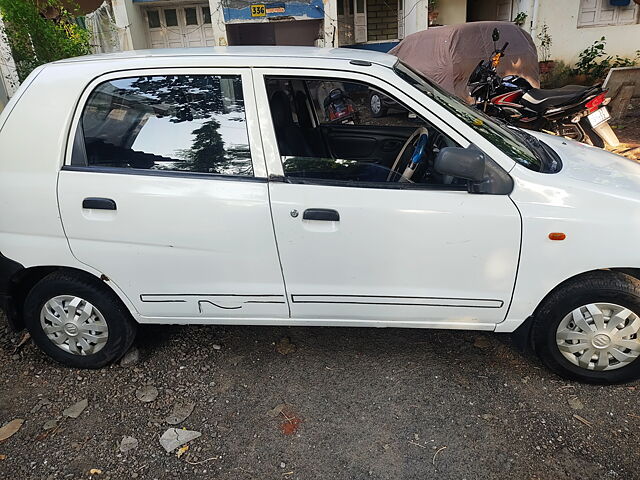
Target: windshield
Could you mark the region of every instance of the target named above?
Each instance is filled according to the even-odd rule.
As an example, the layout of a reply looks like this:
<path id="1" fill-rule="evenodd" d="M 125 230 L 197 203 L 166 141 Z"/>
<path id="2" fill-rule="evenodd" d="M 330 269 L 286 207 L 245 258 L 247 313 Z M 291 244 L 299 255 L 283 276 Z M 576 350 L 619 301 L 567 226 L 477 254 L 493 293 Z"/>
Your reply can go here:
<path id="1" fill-rule="evenodd" d="M 511 130 L 499 124 L 496 120 L 489 117 L 482 112 L 463 103 L 456 97 L 447 92 L 420 74 L 401 62 L 398 62 L 394 69 L 399 76 L 430 97 L 457 117 L 515 161 L 532 170 L 540 172 L 545 170 L 544 153 L 530 146 L 522 135 L 517 135 Z"/>

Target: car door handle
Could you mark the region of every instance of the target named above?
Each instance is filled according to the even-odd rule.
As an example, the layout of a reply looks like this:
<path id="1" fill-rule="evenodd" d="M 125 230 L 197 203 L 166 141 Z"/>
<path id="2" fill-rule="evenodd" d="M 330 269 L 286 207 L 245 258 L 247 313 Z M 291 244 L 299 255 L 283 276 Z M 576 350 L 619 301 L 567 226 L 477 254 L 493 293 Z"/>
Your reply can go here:
<path id="1" fill-rule="evenodd" d="M 303 220 L 329 221 L 339 221 L 340 217 L 339 213 L 335 210 L 331 209 L 312 208 L 310 209 L 306 209 L 303 214 Z"/>
<path id="2" fill-rule="evenodd" d="M 117 210 L 116 202 L 113 200 L 108 198 L 92 197 L 88 197 L 83 200 L 82 205 L 82 209 L 92 209 L 113 210 Z"/>

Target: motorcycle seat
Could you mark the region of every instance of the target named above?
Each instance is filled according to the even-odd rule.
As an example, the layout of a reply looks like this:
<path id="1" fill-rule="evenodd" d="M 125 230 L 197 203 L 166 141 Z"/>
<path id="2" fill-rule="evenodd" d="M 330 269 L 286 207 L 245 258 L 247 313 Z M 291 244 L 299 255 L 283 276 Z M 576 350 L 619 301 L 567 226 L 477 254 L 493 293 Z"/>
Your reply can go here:
<path id="1" fill-rule="evenodd" d="M 566 105 L 578 102 L 582 97 L 586 96 L 589 92 L 597 87 L 591 86 L 567 85 L 562 87 L 553 89 L 539 89 L 533 88 L 526 92 L 521 98 L 522 103 L 527 107 L 536 111 L 543 111 L 555 106 Z"/>

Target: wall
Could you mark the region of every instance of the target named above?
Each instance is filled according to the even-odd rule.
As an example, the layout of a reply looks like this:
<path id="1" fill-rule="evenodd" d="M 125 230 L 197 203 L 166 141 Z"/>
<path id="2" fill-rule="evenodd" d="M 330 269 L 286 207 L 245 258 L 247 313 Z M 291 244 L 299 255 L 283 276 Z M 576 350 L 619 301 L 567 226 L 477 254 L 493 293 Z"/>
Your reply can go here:
<path id="1" fill-rule="evenodd" d="M 443 25 L 451 25 L 465 23 L 467 19 L 467 0 L 441 0 L 439 3 L 438 10 L 439 14 L 437 19 L 437 23 Z"/>
<path id="2" fill-rule="evenodd" d="M 631 57 L 635 56 L 635 50 L 640 49 L 640 24 L 598 27 L 587 27 L 577 28 L 577 22 L 580 0 L 567 0 L 557 1 L 539 0 L 539 13 L 537 19 L 537 31 L 539 31 L 543 24 L 547 23 L 552 39 L 551 58 L 562 60 L 573 65 L 578 58 L 578 53 L 605 35 L 607 42 L 606 52 L 610 55 L 617 55 Z M 533 33 L 534 40 L 538 43 Z"/>
<path id="3" fill-rule="evenodd" d="M 112 0 L 115 21 L 117 25 L 123 31 L 120 44 L 123 50 L 142 49 L 149 48 L 146 30 L 146 21 L 141 8 L 130 0 Z"/>
<path id="4" fill-rule="evenodd" d="M 367 0 L 367 41 L 378 41 L 398 38 L 398 19 L 397 0 Z"/>

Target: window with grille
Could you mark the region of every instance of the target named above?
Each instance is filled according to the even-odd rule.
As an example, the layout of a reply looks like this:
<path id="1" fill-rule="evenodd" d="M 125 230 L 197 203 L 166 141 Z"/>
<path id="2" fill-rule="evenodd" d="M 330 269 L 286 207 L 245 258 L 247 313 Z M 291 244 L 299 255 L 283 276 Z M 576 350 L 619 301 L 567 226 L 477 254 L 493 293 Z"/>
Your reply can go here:
<path id="1" fill-rule="evenodd" d="M 626 6 L 612 6 L 608 0 L 581 0 L 578 18 L 578 27 L 617 25 L 621 25 L 634 24 L 638 23 L 638 19 L 640 8 L 636 3 L 631 2 Z"/>

